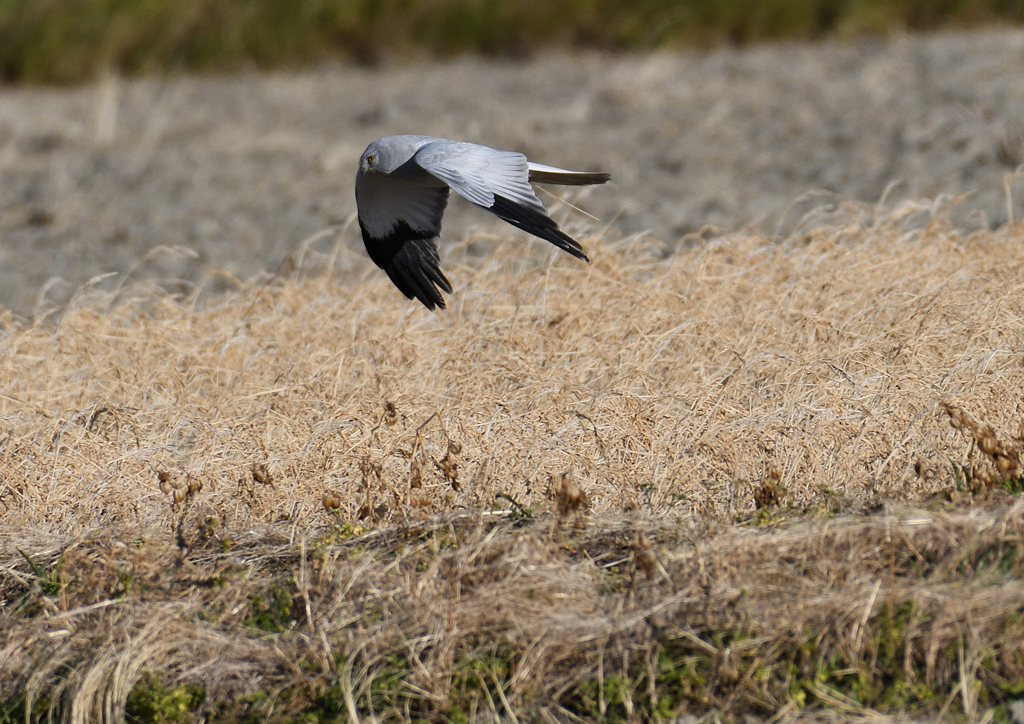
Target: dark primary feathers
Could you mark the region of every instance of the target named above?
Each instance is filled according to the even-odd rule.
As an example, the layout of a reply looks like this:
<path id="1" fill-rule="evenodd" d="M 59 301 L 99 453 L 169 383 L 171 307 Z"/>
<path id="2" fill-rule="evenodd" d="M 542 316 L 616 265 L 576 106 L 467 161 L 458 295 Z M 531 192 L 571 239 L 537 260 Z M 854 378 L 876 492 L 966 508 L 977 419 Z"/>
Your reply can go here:
<path id="1" fill-rule="evenodd" d="M 548 241 L 581 260 L 590 261 L 579 243 L 560 230 L 539 200 L 530 183 L 585 185 L 605 183 L 610 177 L 607 173 L 570 171 L 528 162 L 522 154 L 497 150 L 484 146 L 424 136 L 390 136 L 373 141 L 363 154 L 356 180 L 356 197 L 361 233 L 369 256 L 409 299 L 416 298 L 430 309 L 446 307 L 441 291 L 451 294 L 453 288 L 440 269 L 437 242 L 450 190 L 523 230 Z"/>
<path id="2" fill-rule="evenodd" d="M 370 238 L 365 227 L 360 224 L 364 242 L 371 258 L 377 266 L 383 269 L 398 289 L 410 299 L 417 298 L 432 311 L 435 307 L 446 308 L 438 287 L 450 295 L 453 290 L 450 283 L 440 270 L 438 251 L 433 237 L 423 237 L 421 233 L 413 230 L 402 221 L 389 236 L 377 239 Z"/>

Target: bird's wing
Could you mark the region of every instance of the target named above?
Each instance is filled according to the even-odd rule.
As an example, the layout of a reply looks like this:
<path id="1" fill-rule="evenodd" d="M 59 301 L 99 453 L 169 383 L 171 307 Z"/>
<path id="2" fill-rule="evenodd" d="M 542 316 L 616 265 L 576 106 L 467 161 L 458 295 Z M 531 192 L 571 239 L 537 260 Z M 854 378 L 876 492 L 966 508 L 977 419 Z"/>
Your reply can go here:
<path id="1" fill-rule="evenodd" d="M 441 220 L 447 204 L 449 189 L 445 186 L 429 186 L 410 180 L 390 177 L 379 173 L 357 174 L 356 195 L 359 223 L 367 252 L 376 265 L 384 270 L 392 281 L 407 298 L 419 300 L 429 309 L 446 307 L 441 292 L 452 293 L 452 287 L 440 269 L 436 241 L 441 229 Z"/>
<path id="2" fill-rule="evenodd" d="M 519 153 L 502 151 L 475 144 L 440 139 L 422 146 L 411 159 L 430 174 L 447 184 L 460 195 L 475 204 L 527 232 L 552 243 L 578 258 L 589 261 L 580 244 L 560 230 L 550 217 L 531 186 L 529 165 L 525 156 Z"/>
<path id="3" fill-rule="evenodd" d="M 515 203 L 546 213 L 529 182 L 528 165 L 526 157 L 519 153 L 502 151 L 475 144 L 439 139 L 421 147 L 412 158 L 422 168 L 445 183 L 462 196 L 473 203 L 488 209 L 493 205 L 495 196 L 500 195 Z"/>
<path id="4" fill-rule="evenodd" d="M 588 185 L 603 184 L 610 180 L 610 174 L 603 172 L 585 172 L 571 171 L 536 163 L 528 162 L 529 180 L 534 183 L 561 185 Z"/>

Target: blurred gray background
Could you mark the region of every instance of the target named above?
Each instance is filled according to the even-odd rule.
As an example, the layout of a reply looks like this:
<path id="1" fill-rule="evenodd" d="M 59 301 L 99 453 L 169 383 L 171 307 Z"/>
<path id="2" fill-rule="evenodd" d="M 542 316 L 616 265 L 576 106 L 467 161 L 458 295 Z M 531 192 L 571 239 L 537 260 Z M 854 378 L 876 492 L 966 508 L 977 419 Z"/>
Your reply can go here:
<path id="1" fill-rule="evenodd" d="M 991 228 L 1024 215 L 1024 175 L 1013 175 L 1024 159 L 1024 31 L 999 30 L 918 37 L 631 56 L 547 55 L 520 62 L 469 58 L 415 67 L 330 68 L 298 74 L 124 81 L 112 76 L 79 89 L 0 88 L 0 304 L 27 318 L 61 306 L 92 277 L 112 272 L 96 285 L 109 290 L 130 270 L 133 280 L 152 279 L 173 291 L 225 288 L 306 252 L 349 266 L 367 263 L 356 226 L 345 226 L 354 211 L 352 185 L 357 159 L 369 140 L 396 132 L 430 134 L 522 151 L 534 160 L 555 166 L 611 171 L 614 182 L 604 187 L 567 191 L 565 198 L 599 219 L 595 221 L 541 194 L 556 218 L 575 233 L 650 234 L 671 249 L 686 235 L 712 224 L 729 231 L 750 225 L 768 233 L 789 234 L 813 208 L 825 212 L 844 201 L 876 202 L 892 181 L 891 199 L 917 199 L 971 193 L 951 214 L 959 226 Z M 451 204 L 442 235 L 449 249 L 471 232 L 518 233 L 465 203 Z"/>

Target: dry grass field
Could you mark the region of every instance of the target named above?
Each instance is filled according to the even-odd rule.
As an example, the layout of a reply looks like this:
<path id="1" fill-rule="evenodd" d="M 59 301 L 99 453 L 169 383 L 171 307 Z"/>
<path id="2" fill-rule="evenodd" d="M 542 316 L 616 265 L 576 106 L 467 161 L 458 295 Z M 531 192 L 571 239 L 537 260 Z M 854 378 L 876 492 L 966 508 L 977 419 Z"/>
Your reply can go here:
<path id="1" fill-rule="evenodd" d="M 311 245 L 293 267 L 218 296 L 172 297 L 142 286 L 81 293 L 62 313 L 30 325 L 5 319 L 0 350 L 0 721 L 148 721 L 664 721 L 690 716 L 720 720 L 867 717 L 1012 721 L 1024 690 L 1024 520 L 1019 459 L 1024 429 L 1024 224 L 966 233 L 949 224 L 943 204 L 899 204 L 882 208 L 849 205 L 785 238 L 703 229 L 672 253 L 646 236 L 583 239 L 594 263 L 584 266 L 536 241 L 476 235 L 446 249 L 446 268 L 456 289 L 447 312 L 429 314 L 338 244 Z"/>

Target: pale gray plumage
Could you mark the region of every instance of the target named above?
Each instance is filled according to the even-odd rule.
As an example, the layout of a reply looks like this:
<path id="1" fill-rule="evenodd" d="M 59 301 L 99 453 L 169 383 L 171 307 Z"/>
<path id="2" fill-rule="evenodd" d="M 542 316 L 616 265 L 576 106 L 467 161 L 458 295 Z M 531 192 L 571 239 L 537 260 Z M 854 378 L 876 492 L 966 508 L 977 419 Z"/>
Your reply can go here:
<path id="1" fill-rule="evenodd" d="M 430 309 L 446 307 L 441 291 L 452 293 L 451 285 L 440 270 L 436 243 L 450 190 L 525 231 L 546 240 L 582 260 L 589 261 L 580 244 L 559 229 L 537 197 L 531 183 L 586 185 L 605 183 L 611 176 L 600 172 L 575 172 L 528 162 L 524 155 L 474 144 L 424 136 L 402 135 L 385 137 L 372 142 L 362 154 L 355 189 L 360 229 L 369 256 L 409 299 L 417 298 Z"/>

